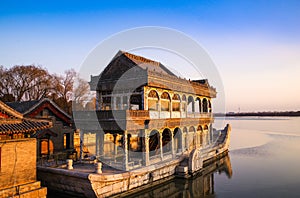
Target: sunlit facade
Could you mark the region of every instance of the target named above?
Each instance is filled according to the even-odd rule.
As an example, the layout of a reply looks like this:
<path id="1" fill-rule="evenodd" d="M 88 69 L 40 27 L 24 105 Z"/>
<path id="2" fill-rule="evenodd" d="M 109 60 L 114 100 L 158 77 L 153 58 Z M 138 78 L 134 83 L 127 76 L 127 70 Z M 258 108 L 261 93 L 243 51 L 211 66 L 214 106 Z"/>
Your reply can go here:
<path id="1" fill-rule="evenodd" d="M 117 54 L 99 76 L 92 76 L 90 84 L 92 91 L 96 91 L 96 113 L 78 112 L 75 115 L 75 120 L 80 128 L 83 142 L 83 150 L 98 157 L 103 161 L 109 165 L 122 168 L 128 170 L 157 163 L 162 161 L 179 158 L 182 155 L 187 154 L 195 148 L 205 148 L 211 145 L 213 137 L 212 132 L 212 125 L 213 121 L 212 112 L 212 98 L 216 98 L 216 92 L 215 88 L 211 87 L 206 79 L 193 81 L 180 78 L 175 75 L 160 63 L 143 57 L 134 55 L 126 52 L 119 51 Z"/>

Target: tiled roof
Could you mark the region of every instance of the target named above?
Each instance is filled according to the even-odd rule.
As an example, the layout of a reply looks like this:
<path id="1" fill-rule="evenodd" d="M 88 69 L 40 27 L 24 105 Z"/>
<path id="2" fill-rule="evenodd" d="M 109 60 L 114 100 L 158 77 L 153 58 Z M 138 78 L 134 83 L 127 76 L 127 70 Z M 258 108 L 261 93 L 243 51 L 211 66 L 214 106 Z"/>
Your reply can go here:
<path id="1" fill-rule="evenodd" d="M 23 114 L 29 109 L 38 103 L 39 103 L 40 100 L 32 100 L 34 101 L 30 101 L 14 102 L 7 102 L 6 104 L 17 111 Z"/>
<path id="2" fill-rule="evenodd" d="M 22 119 L 1 119 L 0 122 L 0 134 L 4 134 L 21 133 L 32 133 L 38 130 L 41 130 L 46 129 L 52 127 L 52 125 L 50 121 L 42 120 Z"/>
<path id="3" fill-rule="evenodd" d="M 161 73 L 170 75 L 175 76 L 177 76 L 173 73 L 165 66 L 159 62 L 153 60 L 140 56 L 126 52 L 122 51 L 119 51 L 116 56 L 118 56 L 122 54 L 124 55 L 132 61 L 138 66 L 144 69 L 145 69 L 158 72 Z"/>
<path id="4" fill-rule="evenodd" d="M 23 118 L 23 115 L 13 109 L 1 101 L 0 102 L 0 111 L 3 114 L 7 115 L 7 117 L 0 118 L 0 134 L 4 134 L 23 133 L 32 133 L 38 130 L 41 130 L 46 129 L 52 127 L 52 122 L 48 120 L 37 119 Z"/>
<path id="5" fill-rule="evenodd" d="M 40 105 L 45 102 L 49 102 L 52 105 L 60 112 L 65 115 L 68 119 L 72 119 L 70 118 L 72 117 L 63 110 L 54 102 L 51 100 L 47 98 L 44 98 L 40 100 L 27 101 L 17 102 L 7 102 L 6 104 L 17 111 L 21 113 L 25 116 L 29 113 L 31 112 Z"/>

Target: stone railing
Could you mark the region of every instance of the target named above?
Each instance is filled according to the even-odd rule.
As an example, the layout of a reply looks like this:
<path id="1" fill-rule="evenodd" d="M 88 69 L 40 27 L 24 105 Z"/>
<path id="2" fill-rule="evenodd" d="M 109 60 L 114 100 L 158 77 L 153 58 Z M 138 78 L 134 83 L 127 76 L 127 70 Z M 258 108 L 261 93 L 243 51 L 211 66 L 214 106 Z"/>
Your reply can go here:
<path id="1" fill-rule="evenodd" d="M 170 112 L 164 112 L 154 111 L 150 111 L 150 113 L 149 114 L 151 119 L 158 119 L 175 118 L 210 118 L 214 115 L 212 113 L 200 112 L 202 113 L 196 112 L 189 112 L 185 113 L 179 112 L 172 112 L 170 115 Z M 177 114 L 174 114 L 175 113 Z"/>
<path id="2" fill-rule="evenodd" d="M 44 155 L 40 157 L 37 157 L 37 165 L 40 166 L 53 167 L 57 167 L 66 163 L 66 159 L 68 159 L 68 154 L 66 153 L 56 153 L 58 154 Z"/>

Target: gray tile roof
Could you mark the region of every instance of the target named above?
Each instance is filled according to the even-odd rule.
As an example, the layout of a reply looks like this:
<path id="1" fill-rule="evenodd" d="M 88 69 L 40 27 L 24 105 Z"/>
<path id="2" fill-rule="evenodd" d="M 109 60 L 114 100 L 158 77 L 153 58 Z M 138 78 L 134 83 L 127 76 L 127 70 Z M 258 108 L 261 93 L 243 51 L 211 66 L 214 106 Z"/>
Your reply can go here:
<path id="1" fill-rule="evenodd" d="M 32 107 L 38 103 L 39 103 L 40 100 L 32 100 L 34 101 L 30 101 L 16 102 L 7 102 L 6 104 L 15 110 L 23 114 Z"/>

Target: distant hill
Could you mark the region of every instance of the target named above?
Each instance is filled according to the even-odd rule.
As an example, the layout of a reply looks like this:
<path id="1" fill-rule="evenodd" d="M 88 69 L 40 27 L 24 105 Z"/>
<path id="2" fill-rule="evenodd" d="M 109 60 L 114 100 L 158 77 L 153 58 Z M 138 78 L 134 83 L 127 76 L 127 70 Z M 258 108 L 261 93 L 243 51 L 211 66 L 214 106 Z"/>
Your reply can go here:
<path id="1" fill-rule="evenodd" d="M 300 111 L 287 111 L 285 112 L 242 112 L 238 113 L 234 112 L 230 112 L 225 114 L 223 113 L 215 113 L 214 116 L 217 117 L 221 117 L 226 116 L 230 117 L 237 116 L 263 116 L 267 117 L 278 116 L 300 116 Z"/>

